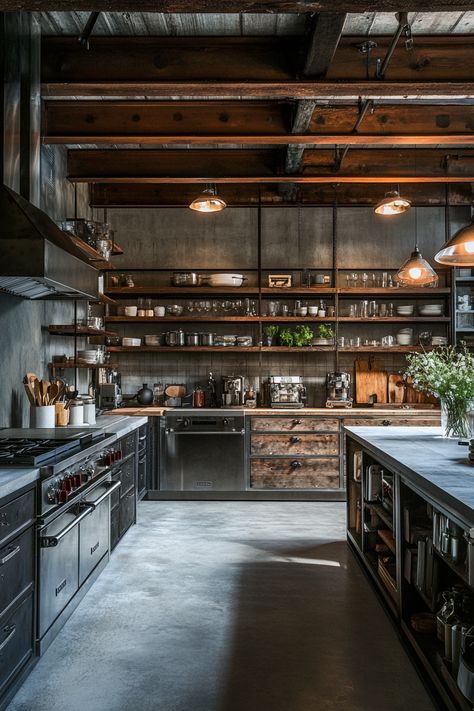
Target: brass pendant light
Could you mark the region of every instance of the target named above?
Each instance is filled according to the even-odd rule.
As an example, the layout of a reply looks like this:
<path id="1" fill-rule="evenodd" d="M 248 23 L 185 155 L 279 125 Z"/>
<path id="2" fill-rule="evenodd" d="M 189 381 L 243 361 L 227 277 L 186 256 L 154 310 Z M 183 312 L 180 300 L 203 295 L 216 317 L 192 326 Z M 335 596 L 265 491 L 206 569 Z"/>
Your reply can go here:
<path id="1" fill-rule="evenodd" d="M 200 212 L 206 213 L 222 211 L 227 206 L 224 200 L 218 196 L 216 186 L 214 185 L 206 185 L 205 189 L 193 200 L 189 206 L 190 209 Z"/>
<path id="2" fill-rule="evenodd" d="M 423 257 L 418 248 L 417 241 L 417 212 L 415 208 L 415 246 L 410 256 L 404 263 L 398 271 L 396 275 L 396 279 L 401 286 L 412 287 L 417 287 L 432 286 L 436 285 L 438 281 L 438 277 L 435 271 L 427 261 Z"/>
<path id="3" fill-rule="evenodd" d="M 406 198 L 401 196 L 397 185 L 397 189 L 386 193 L 384 198 L 378 202 L 374 208 L 374 213 L 382 215 L 395 215 L 405 213 L 411 206 L 411 201 Z"/>
<path id="4" fill-rule="evenodd" d="M 471 222 L 470 224 L 458 230 L 441 248 L 435 256 L 435 260 L 441 264 L 455 267 L 458 266 L 474 267 L 474 222 Z"/>

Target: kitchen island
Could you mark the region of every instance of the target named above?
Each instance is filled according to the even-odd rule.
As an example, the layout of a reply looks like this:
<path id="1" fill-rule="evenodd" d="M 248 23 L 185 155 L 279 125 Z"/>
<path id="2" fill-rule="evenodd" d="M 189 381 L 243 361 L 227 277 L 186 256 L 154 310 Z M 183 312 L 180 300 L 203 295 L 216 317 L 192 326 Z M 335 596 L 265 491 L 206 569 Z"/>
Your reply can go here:
<path id="1" fill-rule="evenodd" d="M 458 686 L 459 646 L 453 646 L 451 624 L 436 626 L 436 616 L 443 603 L 443 599 L 455 586 L 465 602 L 459 613 L 459 620 L 466 625 L 474 623 L 468 606 L 474 598 L 474 541 L 471 536 L 474 525 L 474 466 L 469 463 L 467 447 L 459 446 L 458 441 L 443 438 L 441 428 L 413 427 L 378 428 L 345 426 L 344 430 L 345 440 L 347 488 L 347 536 L 349 544 L 380 595 L 388 612 L 415 656 L 424 677 L 448 709 L 472 708 Z"/>

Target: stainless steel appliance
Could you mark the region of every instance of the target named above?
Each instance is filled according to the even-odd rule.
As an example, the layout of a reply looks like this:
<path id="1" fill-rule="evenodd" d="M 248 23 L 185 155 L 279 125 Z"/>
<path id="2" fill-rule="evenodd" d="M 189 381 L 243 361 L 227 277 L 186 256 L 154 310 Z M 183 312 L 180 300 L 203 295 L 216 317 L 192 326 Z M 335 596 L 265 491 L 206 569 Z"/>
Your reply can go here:
<path id="1" fill-rule="evenodd" d="M 245 389 L 243 376 L 236 376 L 233 375 L 229 376 L 222 376 L 222 403 L 223 407 L 241 407 L 244 403 L 244 395 Z"/>
<path id="2" fill-rule="evenodd" d="M 344 372 L 333 372 L 327 374 L 326 380 L 327 394 L 326 407 L 344 407 L 351 408 L 353 400 L 350 395 L 350 391 L 351 377 L 350 373 Z"/>
<path id="3" fill-rule="evenodd" d="M 306 398 L 306 388 L 303 384 L 301 376 L 269 376 L 267 383 L 265 383 L 266 401 L 270 407 L 281 408 L 301 408 L 305 406 Z"/>
<path id="4" fill-rule="evenodd" d="M 105 436 L 100 429 L 87 428 L 76 433 L 60 430 L 8 429 L 0 430 L 0 452 L 2 464 L 23 466 L 29 464 L 41 467 L 37 501 L 38 561 L 38 604 L 37 635 L 38 652 L 43 652 L 72 612 L 95 578 L 108 561 L 110 525 L 110 495 L 120 487 L 120 482 L 111 482 L 112 467 L 121 457 L 120 451 L 113 448 L 114 435 Z"/>
<path id="5" fill-rule="evenodd" d="M 122 400 L 122 396 L 119 384 L 117 383 L 102 383 L 99 387 L 99 405 L 100 409 L 112 409 L 120 406 Z"/>
<path id="6" fill-rule="evenodd" d="M 245 442 L 244 415 L 231 410 L 209 411 L 183 410 L 179 413 L 169 413 L 161 419 L 160 490 L 170 492 L 200 492 L 204 495 L 213 492 L 236 492 L 245 490 Z"/>

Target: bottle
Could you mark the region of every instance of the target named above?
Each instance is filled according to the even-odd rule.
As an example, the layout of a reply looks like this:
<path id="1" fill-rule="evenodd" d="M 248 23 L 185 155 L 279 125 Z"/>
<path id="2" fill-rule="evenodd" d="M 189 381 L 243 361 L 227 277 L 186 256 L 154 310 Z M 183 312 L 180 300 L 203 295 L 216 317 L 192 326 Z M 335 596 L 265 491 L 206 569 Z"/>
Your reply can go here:
<path id="1" fill-rule="evenodd" d="M 213 408 L 217 407 L 217 402 L 216 383 L 212 373 L 213 372 L 209 372 L 209 375 L 207 383 L 207 390 L 209 394 L 209 407 Z"/>
<path id="2" fill-rule="evenodd" d="M 193 391 L 193 407 L 198 408 L 203 408 L 205 405 L 205 393 L 199 384 L 196 384 Z"/>

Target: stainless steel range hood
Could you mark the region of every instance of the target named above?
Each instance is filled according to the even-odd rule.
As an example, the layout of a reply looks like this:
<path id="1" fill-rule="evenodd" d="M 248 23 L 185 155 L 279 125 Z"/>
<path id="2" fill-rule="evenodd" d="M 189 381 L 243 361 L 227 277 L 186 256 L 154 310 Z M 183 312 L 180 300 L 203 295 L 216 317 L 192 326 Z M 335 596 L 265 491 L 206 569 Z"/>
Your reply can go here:
<path id="1" fill-rule="evenodd" d="M 34 206 L 4 184 L 0 191 L 0 290 L 28 299 L 53 298 L 96 299 L 98 295 L 98 273 L 96 269 L 79 258 L 79 251 L 48 215 Z"/>

